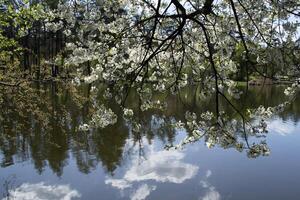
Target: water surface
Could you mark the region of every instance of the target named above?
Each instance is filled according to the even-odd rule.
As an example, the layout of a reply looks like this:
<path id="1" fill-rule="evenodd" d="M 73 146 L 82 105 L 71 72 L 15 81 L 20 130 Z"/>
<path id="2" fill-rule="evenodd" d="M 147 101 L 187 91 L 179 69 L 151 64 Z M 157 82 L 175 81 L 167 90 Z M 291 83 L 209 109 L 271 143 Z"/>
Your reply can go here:
<path id="1" fill-rule="evenodd" d="M 144 199 L 194 199 L 209 200 L 234 199 L 238 200 L 245 199 L 300 199 L 300 193 L 300 133 L 300 101 L 296 101 L 283 112 L 273 117 L 268 123 L 269 132 L 265 139 L 272 152 L 267 157 L 262 156 L 254 159 L 248 158 L 246 152 L 239 152 L 234 149 L 224 149 L 217 146 L 211 149 L 207 148 L 203 140 L 187 145 L 181 150 L 164 150 L 166 144 L 178 144 L 186 135 L 185 130 L 172 129 L 166 125 L 173 121 L 184 120 L 184 112 L 188 110 L 199 113 L 213 108 L 213 104 L 209 99 L 200 101 L 195 94 L 194 89 L 185 89 L 180 95 L 167 97 L 168 107 L 166 111 L 136 112 L 143 127 L 142 133 L 134 133 L 120 114 L 118 123 L 101 130 L 93 130 L 86 133 L 77 131 L 78 124 L 88 121 L 92 109 L 89 102 L 69 89 L 58 85 L 44 85 L 27 91 L 6 90 L 1 92 L 0 131 L 0 192 L 4 197 L 8 190 L 15 190 L 14 195 L 19 198 L 28 199 L 42 198 L 47 199 L 131 199 L 135 200 Z M 242 110 L 246 107 L 259 105 L 270 106 L 280 103 L 284 99 L 282 87 L 274 86 L 265 88 L 250 88 L 249 92 L 236 101 Z M 131 107 L 139 107 L 134 95 L 128 100 Z M 116 106 L 112 104 L 112 109 L 117 113 L 121 111 Z M 83 90 L 84 97 L 89 94 Z M 224 109 L 230 109 L 224 104 Z"/>

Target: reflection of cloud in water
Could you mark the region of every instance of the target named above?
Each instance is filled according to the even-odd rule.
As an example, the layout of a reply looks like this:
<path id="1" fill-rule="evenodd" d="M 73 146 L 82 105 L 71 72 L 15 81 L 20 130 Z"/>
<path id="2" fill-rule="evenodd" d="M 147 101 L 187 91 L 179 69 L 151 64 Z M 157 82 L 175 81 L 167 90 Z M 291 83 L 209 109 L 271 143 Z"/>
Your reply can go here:
<path id="1" fill-rule="evenodd" d="M 188 179 L 192 178 L 196 173 L 198 171 L 198 167 L 193 165 L 182 162 L 183 157 L 184 159 L 184 154 L 180 152 L 176 151 L 159 151 L 157 152 L 153 152 L 149 155 L 148 159 L 143 162 L 139 165 L 137 161 L 133 163 L 132 167 L 126 172 L 124 178 L 130 182 L 137 181 L 154 180 L 160 182 L 164 182 L 181 183 Z"/>
<path id="2" fill-rule="evenodd" d="M 296 129 L 295 125 L 291 124 L 293 123 L 287 122 L 283 122 L 283 121 L 279 119 L 275 119 L 271 121 L 268 124 L 268 129 L 272 132 L 277 133 L 281 135 L 285 136 L 289 134 L 292 134 Z"/>
<path id="3" fill-rule="evenodd" d="M 119 189 L 122 190 L 126 188 L 128 188 L 132 186 L 128 181 L 121 179 L 107 179 L 106 181 L 105 179 L 105 184 L 110 184 L 114 187 Z"/>
<path id="4" fill-rule="evenodd" d="M 221 198 L 221 197 L 218 191 L 216 191 L 214 187 L 211 187 L 207 190 L 209 190 L 205 195 L 205 196 L 200 199 L 202 200 L 220 200 Z"/>
<path id="5" fill-rule="evenodd" d="M 207 170 L 206 173 L 206 178 L 208 178 L 212 175 L 212 171 L 211 170 Z"/>
<path id="6" fill-rule="evenodd" d="M 219 200 L 221 199 L 221 195 L 220 194 L 216 189 L 216 188 L 209 183 L 207 179 L 212 175 L 212 173 L 209 169 L 206 173 L 205 179 L 201 180 L 200 183 L 203 188 L 207 190 L 204 196 L 199 198 L 199 200 Z"/>
<path id="7" fill-rule="evenodd" d="M 146 199 L 147 196 L 150 195 L 150 192 L 156 189 L 156 186 L 149 186 L 146 184 L 144 184 L 140 186 L 131 196 L 131 200 L 141 200 Z"/>
<path id="8" fill-rule="evenodd" d="M 9 191 L 10 197 L 9 199 L 13 199 L 32 200 L 65 200 L 78 199 L 81 197 L 80 193 L 76 190 L 71 189 L 68 185 L 46 185 L 42 182 L 35 184 L 24 183 L 19 187 L 11 191 Z M 9 198 L 5 198 L 2 200 L 6 200 Z"/>
<path id="9" fill-rule="evenodd" d="M 187 180 L 190 179 L 196 175 L 198 171 L 198 166 L 186 163 L 183 160 L 185 156 L 185 153 L 173 150 L 169 151 L 164 150 L 156 151 L 150 146 L 145 145 L 145 147 L 149 149 L 147 153 L 147 159 L 141 162 L 139 156 L 135 157 L 130 165 L 129 169 L 125 172 L 123 178 L 119 179 L 114 179 L 110 178 L 105 181 L 106 184 L 109 184 L 118 189 L 122 191 L 127 188 L 132 187 L 134 183 L 139 183 L 145 181 L 153 180 L 157 182 L 182 183 Z M 130 194 L 131 198 L 136 200 L 143 199 L 150 195 L 150 192 L 156 189 L 156 186 L 149 186 L 146 184 L 142 184 L 131 196 Z"/>

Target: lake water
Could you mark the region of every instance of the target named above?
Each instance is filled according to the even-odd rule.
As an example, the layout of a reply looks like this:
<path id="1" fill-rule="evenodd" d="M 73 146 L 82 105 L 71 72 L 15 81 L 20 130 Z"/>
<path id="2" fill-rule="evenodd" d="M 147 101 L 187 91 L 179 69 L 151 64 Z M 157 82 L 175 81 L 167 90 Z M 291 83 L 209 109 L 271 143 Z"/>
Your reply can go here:
<path id="1" fill-rule="evenodd" d="M 171 96 L 167 98 L 168 106 L 167 110 L 163 112 L 156 111 L 138 112 L 137 116 L 142 125 L 143 133 L 132 133 L 127 123 L 120 116 L 117 123 L 102 130 L 94 130 L 86 133 L 75 131 L 80 123 L 88 120 L 89 113 L 93 111 L 90 106 L 91 102 L 84 101 L 70 89 L 54 85 L 50 86 L 41 86 L 37 89 L 2 89 L 0 105 L 0 194 L 6 195 L 8 191 L 14 191 L 13 195 L 18 199 L 102 199 L 106 200 L 125 199 L 139 200 L 143 199 L 164 200 L 185 199 L 194 200 L 242 200 L 265 199 L 291 200 L 300 199 L 300 103 L 299 99 L 282 113 L 275 116 L 267 122 L 269 132 L 264 139 L 271 150 L 271 155 L 254 158 L 248 158 L 246 152 L 239 152 L 232 148 L 224 149 L 218 145 L 208 150 L 203 140 L 187 145 L 182 150 L 164 150 L 165 145 L 178 143 L 187 135 L 184 130 L 172 130 L 165 125 L 172 121 L 183 120 L 185 111 L 199 112 L 213 107 L 210 100 L 198 101 L 193 89 L 187 89 L 177 96 Z M 283 87 L 273 86 L 262 88 L 256 87 L 249 90 L 241 99 L 234 102 L 242 107 L 261 105 L 270 106 L 279 103 L 284 100 Z M 132 107 L 139 107 L 134 95 L 128 99 Z M 117 106 L 112 105 L 112 109 L 118 113 Z"/>

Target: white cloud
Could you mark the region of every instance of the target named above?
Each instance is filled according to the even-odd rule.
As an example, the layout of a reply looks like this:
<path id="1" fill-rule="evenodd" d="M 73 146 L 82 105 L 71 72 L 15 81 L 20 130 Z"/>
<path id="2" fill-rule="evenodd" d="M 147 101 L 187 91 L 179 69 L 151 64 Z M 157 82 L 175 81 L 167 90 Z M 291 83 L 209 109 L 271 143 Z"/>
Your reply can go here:
<path id="1" fill-rule="evenodd" d="M 70 189 L 69 185 L 45 185 L 44 182 L 42 182 L 35 184 L 25 183 L 23 184 L 19 187 L 13 190 L 9 191 L 10 197 L 9 199 L 13 199 L 32 200 L 65 200 L 78 199 L 82 196 L 81 195 L 77 190 Z M 7 200 L 9 198 L 3 198 L 3 200 Z"/>
<path id="2" fill-rule="evenodd" d="M 149 186 L 146 184 L 144 184 L 140 186 L 131 196 L 131 200 L 142 200 L 146 199 L 146 197 L 150 195 L 150 192 L 156 189 L 156 186 Z"/>

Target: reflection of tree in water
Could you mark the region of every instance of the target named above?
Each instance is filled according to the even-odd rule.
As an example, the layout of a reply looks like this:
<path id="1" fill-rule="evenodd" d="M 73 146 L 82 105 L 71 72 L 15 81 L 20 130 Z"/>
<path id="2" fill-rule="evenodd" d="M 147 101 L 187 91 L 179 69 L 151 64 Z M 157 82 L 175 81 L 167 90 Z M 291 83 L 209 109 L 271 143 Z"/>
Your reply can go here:
<path id="1" fill-rule="evenodd" d="M 109 127 L 103 130 L 94 130 L 93 132 L 86 134 L 82 134 L 80 133 L 73 138 L 72 151 L 76 158 L 79 169 L 83 172 L 86 173 L 90 171 L 90 168 L 95 168 L 96 164 L 100 161 L 105 169 L 109 172 L 113 172 L 117 167 L 121 165 L 122 160 L 123 148 L 128 137 L 127 131 L 123 124 L 120 122 L 113 127 Z"/>
<path id="2" fill-rule="evenodd" d="M 204 101 L 198 100 L 197 95 L 191 95 L 189 90 L 183 91 L 182 95 L 178 94 L 180 99 L 186 107 L 184 110 L 191 111 L 186 118 L 189 136 L 176 146 L 171 145 L 167 148 L 180 148 L 187 144 L 197 141 L 204 138 L 204 140 L 209 148 L 218 145 L 225 149 L 233 147 L 240 151 L 246 150 L 249 157 L 256 157 L 262 155 L 269 155 L 269 149 L 264 138 L 266 137 L 268 120 L 272 120 L 273 115 L 276 115 L 284 119 L 284 114 L 290 116 L 294 111 L 295 103 L 291 104 L 289 99 L 283 95 L 284 87 L 281 86 L 265 87 L 255 87 L 248 90 L 237 100 L 233 98 L 229 99 L 228 100 L 224 93 L 220 106 L 226 115 L 220 115 L 220 118 L 213 120 L 205 120 L 210 115 L 202 117 L 202 113 L 206 111 L 213 111 L 215 105 L 210 102 L 211 98 L 207 98 Z M 210 123 L 217 120 L 216 124 L 212 124 Z M 186 128 L 185 123 L 181 126 Z M 193 96 L 192 100 L 188 98 Z"/>
<path id="3" fill-rule="evenodd" d="M 67 164 L 71 152 L 76 160 L 79 170 L 85 174 L 96 168 L 100 161 L 107 172 L 111 173 L 129 159 L 132 147 L 125 147 L 128 139 L 133 140 L 132 145 L 142 148 L 141 139 L 146 137 L 150 145 L 155 139 L 162 141 L 165 145 L 174 143 L 176 136 L 176 129 L 171 125 L 176 122 L 185 120 L 184 113 L 189 110 L 198 114 L 215 109 L 209 98 L 203 100 L 199 93 L 195 93 L 195 88 L 184 89 L 178 95 L 166 97 L 168 107 L 164 110 L 151 110 L 143 112 L 139 111 L 139 103 L 134 96 L 128 97 L 128 104 L 135 112 L 134 120 L 141 125 L 139 131 L 133 131 L 132 121 L 123 120 L 122 113 L 117 107 L 112 104 L 112 108 L 115 113 L 119 113 L 119 119 L 117 123 L 100 130 L 94 129 L 87 132 L 78 132 L 77 128 L 81 122 L 88 121 L 93 109 L 82 97 L 88 94 L 84 88 L 75 92 L 74 87 L 63 87 L 58 84 L 42 85 L 34 88 L 25 87 L 25 89 L 9 88 L 1 91 L 0 102 L 1 106 L 0 119 L 0 146 L 2 157 L 1 166 L 5 167 L 13 164 L 31 159 L 40 174 L 47 165 L 59 176 L 63 173 L 63 169 Z M 241 113 L 246 113 L 245 107 L 256 107 L 261 104 L 265 106 L 273 106 L 283 101 L 282 88 L 278 87 L 261 88 L 249 89 L 248 93 L 241 96 L 240 100 L 230 99 L 239 109 Z M 300 111 L 299 104 L 295 103 L 288 106 L 286 110 L 277 116 L 284 120 L 291 119 L 296 122 L 300 120 Z M 226 102 L 221 102 L 221 106 L 228 114 L 228 122 L 239 117 Z M 244 136 L 240 133 L 236 133 L 240 138 Z"/>
<path id="4" fill-rule="evenodd" d="M 41 172 L 45 166 L 47 162 L 58 175 L 62 174 L 62 169 L 65 164 L 67 155 L 69 136 L 76 129 L 78 122 L 77 117 L 78 115 L 74 109 L 76 104 L 74 101 L 65 105 L 66 100 L 71 99 L 78 100 L 75 96 L 71 97 L 67 87 L 58 87 L 54 84 L 45 86 L 41 85 L 33 89 L 33 88 L 24 86 L 24 88 L 9 88 L 1 94 L 1 106 L 3 109 L 1 112 L 1 136 L 0 141 L 3 157 L 2 166 L 7 166 L 19 161 L 24 161 L 31 157 L 38 171 Z M 72 117 L 77 123 L 72 122 Z"/>

